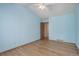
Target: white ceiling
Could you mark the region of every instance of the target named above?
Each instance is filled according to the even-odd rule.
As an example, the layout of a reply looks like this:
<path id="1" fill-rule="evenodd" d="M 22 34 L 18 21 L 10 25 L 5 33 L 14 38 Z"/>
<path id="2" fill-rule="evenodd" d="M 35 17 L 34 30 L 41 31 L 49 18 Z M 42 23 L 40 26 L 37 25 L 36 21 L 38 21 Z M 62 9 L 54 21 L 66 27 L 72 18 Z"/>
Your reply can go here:
<path id="1" fill-rule="evenodd" d="M 31 10 L 37 14 L 41 19 L 46 19 L 52 15 L 53 16 L 61 15 L 70 11 L 73 11 L 74 9 L 75 3 L 43 3 L 42 5 L 46 7 L 44 9 L 40 9 L 40 7 L 39 9 L 40 3 L 24 3 L 26 4 L 21 4 L 24 5 L 26 8 L 28 6 Z"/>

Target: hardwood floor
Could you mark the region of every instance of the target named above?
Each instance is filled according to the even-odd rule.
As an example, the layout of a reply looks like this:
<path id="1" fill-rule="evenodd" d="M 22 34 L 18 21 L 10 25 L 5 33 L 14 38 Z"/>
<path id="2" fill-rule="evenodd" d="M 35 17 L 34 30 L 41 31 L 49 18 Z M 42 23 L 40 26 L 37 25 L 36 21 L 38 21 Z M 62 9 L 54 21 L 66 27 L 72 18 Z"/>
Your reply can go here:
<path id="1" fill-rule="evenodd" d="M 67 43 L 59 42 L 51 40 L 39 40 L 34 42 L 33 42 L 29 44 L 27 44 L 23 46 L 18 47 L 14 49 L 1 53 L 0 56 L 78 56 L 79 54 L 79 52 L 75 45 L 76 44 Z"/>

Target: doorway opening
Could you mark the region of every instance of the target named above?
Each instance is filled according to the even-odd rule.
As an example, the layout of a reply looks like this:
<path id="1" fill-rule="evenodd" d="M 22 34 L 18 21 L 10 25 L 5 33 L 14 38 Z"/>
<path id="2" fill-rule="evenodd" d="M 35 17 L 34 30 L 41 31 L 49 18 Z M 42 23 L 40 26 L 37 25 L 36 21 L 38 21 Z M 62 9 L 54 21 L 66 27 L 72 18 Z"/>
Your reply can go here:
<path id="1" fill-rule="evenodd" d="M 48 38 L 48 22 L 41 22 L 40 25 L 40 36 L 41 40 L 48 40 L 49 36 Z"/>

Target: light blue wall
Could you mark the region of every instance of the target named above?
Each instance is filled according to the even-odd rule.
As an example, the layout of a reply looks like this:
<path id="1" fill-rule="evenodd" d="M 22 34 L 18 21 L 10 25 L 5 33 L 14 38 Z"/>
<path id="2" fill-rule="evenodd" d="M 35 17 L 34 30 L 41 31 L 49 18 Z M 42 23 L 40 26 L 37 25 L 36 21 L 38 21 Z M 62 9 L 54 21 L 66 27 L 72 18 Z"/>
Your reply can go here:
<path id="1" fill-rule="evenodd" d="M 76 42 L 77 47 L 79 48 L 79 4 L 77 4 L 75 10 L 76 8 L 76 20 L 77 18 L 76 25 L 76 32 L 77 36 L 75 37 L 77 37 Z"/>
<path id="2" fill-rule="evenodd" d="M 0 52 L 7 51 L 5 50 L 11 49 L 24 44 L 34 41 L 40 39 L 40 21 L 39 17 L 35 15 L 32 11 L 27 8 L 24 8 L 23 6 L 15 4 L 0 4 Z"/>
<path id="3" fill-rule="evenodd" d="M 73 11 L 72 13 L 68 13 L 58 16 L 53 16 L 49 18 L 49 39 L 52 40 L 57 40 L 55 39 L 59 40 L 60 39 L 66 42 L 75 43 L 76 33 L 75 31 L 77 30 L 75 29 L 76 27 L 75 15 Z"/>

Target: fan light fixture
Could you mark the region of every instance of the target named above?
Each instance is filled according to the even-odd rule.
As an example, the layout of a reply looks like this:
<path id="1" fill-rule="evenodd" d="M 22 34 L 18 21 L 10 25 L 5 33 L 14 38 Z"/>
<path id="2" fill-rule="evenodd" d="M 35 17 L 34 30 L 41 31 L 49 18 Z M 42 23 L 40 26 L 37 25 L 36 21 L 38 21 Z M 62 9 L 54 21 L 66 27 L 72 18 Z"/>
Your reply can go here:
<path id="1" fill-rule="evenodd" d="M 43 10 L 44 8 L 45 10 L 45 7 L 42 3 L 41 5 L 40 3 L 39 8 Z"/>

